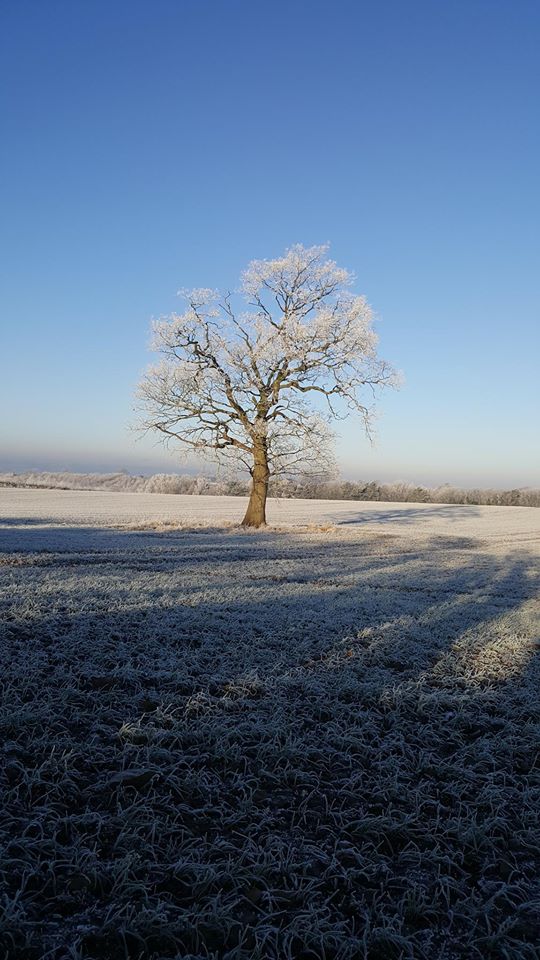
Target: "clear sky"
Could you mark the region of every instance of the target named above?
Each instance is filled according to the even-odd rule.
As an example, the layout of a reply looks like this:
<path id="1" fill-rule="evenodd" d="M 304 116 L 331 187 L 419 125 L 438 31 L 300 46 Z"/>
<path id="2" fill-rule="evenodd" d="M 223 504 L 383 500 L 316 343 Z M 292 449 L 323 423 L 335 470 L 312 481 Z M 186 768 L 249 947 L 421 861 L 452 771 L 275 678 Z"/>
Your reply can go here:
<path id="1" fill-rule="evenodd" d="M 330 242 L 333 258 L 357 274 L 358 286 L 376 310 L 381 354 L 405 372 L 403 390 L 381 399 L 377 445 L 372 449 L 353 422 L 345 426 L 338 450 L 345 477 L 493 485 L 540 485 L 539 427 L 540 129 L 540 4 L 535 0 L 324 0 L 19 0 L 0 5 L 2 127 L 0 257 L 1 285 L 1 469 L 126 469 L 143 472 L 183 470 L 180 459 L 130 432 L 134 387 L 148 361 L 149 318 L 179 309 L 178 287 L 232 287 L 249 259 L 278 256 L 289 244 Z"/>

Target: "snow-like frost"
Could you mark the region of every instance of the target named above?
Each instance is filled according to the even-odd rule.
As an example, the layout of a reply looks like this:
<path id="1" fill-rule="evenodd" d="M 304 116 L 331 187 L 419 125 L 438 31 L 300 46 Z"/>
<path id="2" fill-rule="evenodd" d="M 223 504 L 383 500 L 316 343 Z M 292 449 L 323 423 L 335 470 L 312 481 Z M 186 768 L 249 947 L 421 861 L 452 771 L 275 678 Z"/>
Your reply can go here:
<path id="1" fill-rule="evenodd" d="M 409 957 L 444 960 L 481 954 L 526 960 L 536 955 L 540 862 L 538 756 L 538 510 L 300 501 L 271 504 L 271 518 L 280 528 L 247 533 L 233 526 L 243 512 L 239 499 L 12 489 L 0 491 L 0 590 L 2 669 L 0 732 L 3 744 L 0 877 L 3 893 L 0 948 L 10 960 L 204 957 L 208 960 L 279 960 L 304 956 L 342 960 Z"/>

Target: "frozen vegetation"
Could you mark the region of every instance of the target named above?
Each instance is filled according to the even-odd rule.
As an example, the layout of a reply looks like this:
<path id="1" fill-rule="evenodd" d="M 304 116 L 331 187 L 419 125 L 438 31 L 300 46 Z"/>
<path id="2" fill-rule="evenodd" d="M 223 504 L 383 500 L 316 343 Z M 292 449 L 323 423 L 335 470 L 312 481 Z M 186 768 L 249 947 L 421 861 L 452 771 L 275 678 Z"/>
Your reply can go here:
<path id="1" fill-rule="evenodd" d="M 532 508 L 271 500 L 267 531 L 239 530 L 243 504 L 235 497 L 200 497 L 6 488 L 0 492 L 0 580 L 2 672 L 1 740 L 3 744 L 0 954 L 11 960 L 196 960 L 400 960 L 537 959 L 540 912 L 538 585 L 540 513 Z"/>
<path id="2" fill-rule="evenodd" d="M 403 482 L 390 483 L 338 480 L 323 482 L 307 477 L 294 480 L 270 480 L 270 495 L 287 498 L 436 503 L 509 506 L 540 506 L 540 489 L 524 488 L 504 490 L 498 489 L 474 488 L 465 489 L 446 484 L 430 488 Z M 110 474 L 33 471 L 0 474 L 0 487 L 36 487 L 50 489 L 106 490 L 114 492 L 161 493 L 171 494 L 243 496 L 249 493 L 249 481 L 241 477 L 214 477 L 168 474 L 158 474 L 150 476 L 132 475 L 123 471 Z"/>

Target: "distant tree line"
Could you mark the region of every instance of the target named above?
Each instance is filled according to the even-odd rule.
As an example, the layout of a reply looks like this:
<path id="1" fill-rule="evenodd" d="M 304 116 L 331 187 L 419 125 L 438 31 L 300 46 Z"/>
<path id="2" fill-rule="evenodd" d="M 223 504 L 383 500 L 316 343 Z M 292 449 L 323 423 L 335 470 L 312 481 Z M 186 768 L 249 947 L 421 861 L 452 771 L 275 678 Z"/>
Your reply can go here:
<path id="1" fill-rule="evenodd" d="M 476 488 L 466 489 L 446 484 L 435 487 L 426 487 L 403 482 L 386 483 L 338 480 L 322 483 L 306 482 L 277 484 L 271 495 L 286 497 L 299 497 L 311 499 L 324 499 L 399 502 L 459 504 L 505 506 L 540 506 L 540 490 L 528 488 L 505 490 Z"/>
<path id="2" fill-rule="evenodd" d="M 528 488 L 505 490 L 475 488 L 467 489 L 446 485 L 430 488 L 407 483 L 387 483 L 335 480 L 323 482 L 307 477 L 299 480 L 274 479 L 270 482 L 269 495 L 273 497 L 288 498 L 398 502 L 540 507 L 540 490 Z M 99 490 L 117 492 L 155 493 L 170 494 L 248 496 L 251 480 L 240 477 L 222 477 L 212 478 L 203 476 L 158 474 L 151 476 L 133 476 L 125 472 L 105 474 L 60 473 L 33 471 L 19 474 L 11 473 L 0 474 L 0 486 L 79 490 Z"/>

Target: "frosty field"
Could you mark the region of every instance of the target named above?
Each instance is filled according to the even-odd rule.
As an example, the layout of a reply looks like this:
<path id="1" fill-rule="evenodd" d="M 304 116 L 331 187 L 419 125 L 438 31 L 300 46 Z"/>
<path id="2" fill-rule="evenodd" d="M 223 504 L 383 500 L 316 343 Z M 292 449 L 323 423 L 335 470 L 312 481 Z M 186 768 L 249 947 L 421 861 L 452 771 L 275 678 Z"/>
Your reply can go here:
<path id="1" fill-rule="evenodd" d="M 235 528 L 245 505 L 241 498 L 0 489 L 1 740 L 3 745 L 0 877 L 0 955 L 10 960 L 171 960 L 175 958 L 215 960 L 363 960 L 483 958 L 530 960 L 540 957 L 540 758 L 538 565 L 540 509 L 294 500 L 270 503 L 268 530 L 254 533 Z"/>

